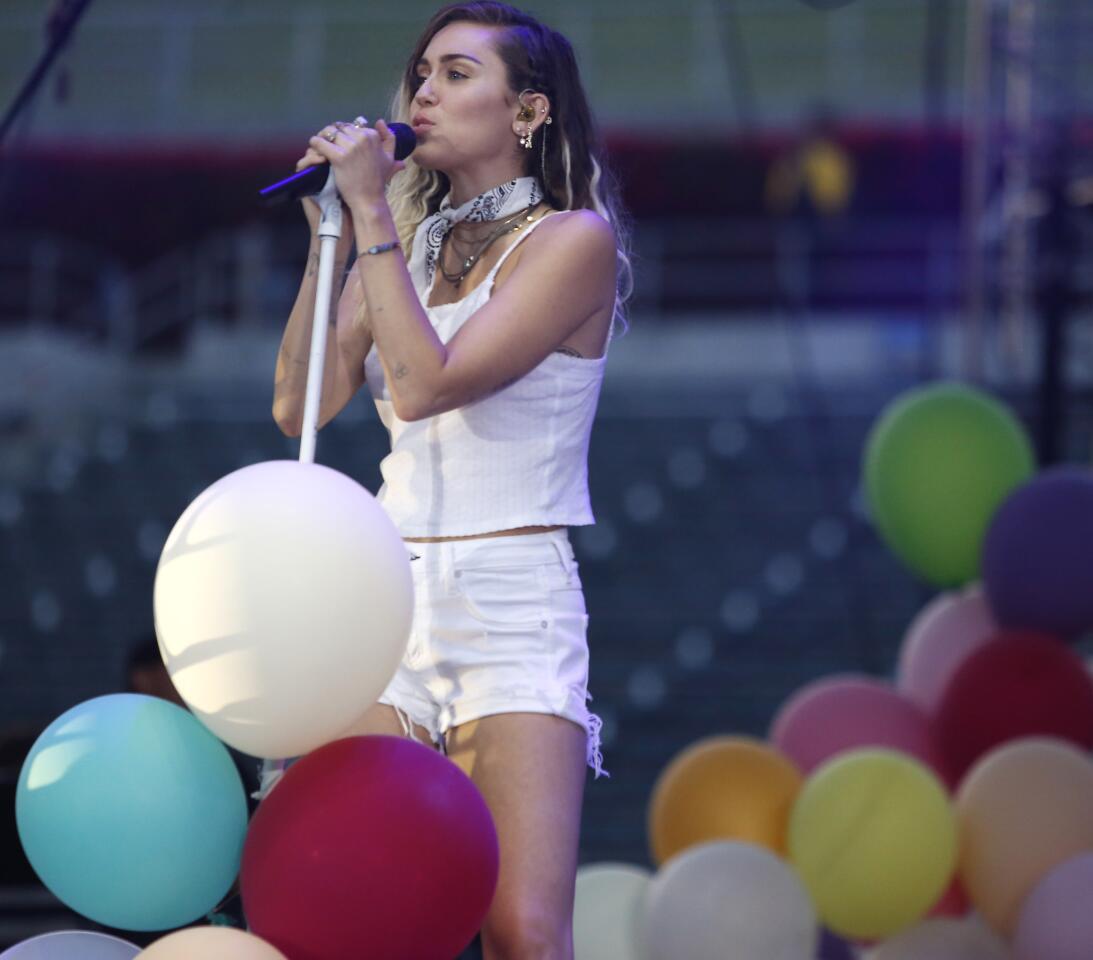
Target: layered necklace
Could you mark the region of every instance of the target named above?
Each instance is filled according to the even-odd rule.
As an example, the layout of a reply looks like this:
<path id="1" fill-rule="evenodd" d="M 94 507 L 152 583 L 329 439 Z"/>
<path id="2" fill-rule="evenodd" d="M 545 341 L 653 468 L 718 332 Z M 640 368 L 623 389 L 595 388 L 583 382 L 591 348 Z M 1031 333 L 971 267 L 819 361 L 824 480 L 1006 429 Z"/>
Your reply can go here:
<path id="1" fill-rule="evenodd" d="M 458 287 L 490 245 L 503 235 L 518 230 L 534 219 L 530 212 L 544 199 L 542 190 L 536 177 L 521 177 L 492 188 L 456 207 L 451 207 L 450 194 L 443 199 L 437 212 L 423 220 L 416 230 L 409 266 L 412 278 L 419 289 L 430 289 L 438 266 L 446 280 Z M 461 223 L 479 223 L 488 221 L 497 223 L 484 237 L 466 243 L 453 235 L 448 243 L 461 267 L 455 272 L 449 272 L 442 264 L 442 247 L 455 225 Z"/>
<path id="2" fill-rule="evenodd" d="M 468 242 L 466 246 L 458 237 L 454 226 L 449 232 L 444 243 L 455 254 L 457 262 L 462 264 L 457 272 L 449 272 L 444 265 L 444 245 L 438 259 L 438 266 L 443 277 L 450 283 L 458 287 L 489 247 L 501 236 L 518 230 L 535 219 L 531 214 L 536 204 L 532 204 L 522 210 L 498 219 L 497 226 L 490 231 L 480 240 Z"/>

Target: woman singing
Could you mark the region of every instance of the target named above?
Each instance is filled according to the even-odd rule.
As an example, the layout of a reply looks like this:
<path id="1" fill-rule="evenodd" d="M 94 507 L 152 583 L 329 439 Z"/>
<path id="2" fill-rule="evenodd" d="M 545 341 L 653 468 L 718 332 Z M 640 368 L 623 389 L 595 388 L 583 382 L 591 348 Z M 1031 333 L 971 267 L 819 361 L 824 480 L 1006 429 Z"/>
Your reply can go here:
<path id="1" fill-rule="evenodd" d="M 347 734 L 405 734 L 435 743 L 474 780 L 493 814 L 501 849 L 499 883 L 481 934 L 486 958 L 572 958 L 572 911 L 585 764 L 602 773 L 598 718 L 588 710 L 588 617 L 567 526 L 594 523 L 587 489 L 587 451 L 610 339 L 628 289 L 629 263 L 613 190 L 602 172 L 594 129 L 571 46 L 563 36 L 508 5 L 484 0 L 442 8 L 429 22 L 410 57 L 392 113 L 412 125 L 419 143 L 406 164 L 393 160 L 394 139 L 383 120 L 332 123 L 314 137 L 297 167 L 330 162 L 345 209 L 338 261 L 345 265 L 353 240 L 358 254 L 339 300 L 327 351 L 319 425 L 331 420 L 366 383 L 391 440 L 378 498 L 407 543 L 415 590 L 414 624 L 405 658 L 384 695 Z M 313 252 L 277 358 L 274 416 L 286 435 L 300 434 L 316 281 L 318 207 L 307 200 Z"/>

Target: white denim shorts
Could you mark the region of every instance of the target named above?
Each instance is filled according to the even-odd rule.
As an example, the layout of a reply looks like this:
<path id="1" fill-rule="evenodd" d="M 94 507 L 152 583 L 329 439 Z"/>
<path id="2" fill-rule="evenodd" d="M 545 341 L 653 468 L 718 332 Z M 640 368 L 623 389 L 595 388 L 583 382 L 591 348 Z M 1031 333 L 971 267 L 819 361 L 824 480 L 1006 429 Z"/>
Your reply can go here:
<path id="1" fill-rule="evenodd" d="M 414 735 L 408 720 L 426 729 L 433 741 L 443 749 L 445 735 L 452 727 L 490 715 L 513 712 L 544 713 L 568 718 L 587 732 L 587 760 L 597 776 L 604 774 L 600 744 L 601 719 L 588 710 L 588 617 L 576 561 L 566 528 L 540 533 L 435 542 L 406 542 L 415 592 L 413 623 L 406 654 L 379 702 L 395 707 L 406 732 Z"/>

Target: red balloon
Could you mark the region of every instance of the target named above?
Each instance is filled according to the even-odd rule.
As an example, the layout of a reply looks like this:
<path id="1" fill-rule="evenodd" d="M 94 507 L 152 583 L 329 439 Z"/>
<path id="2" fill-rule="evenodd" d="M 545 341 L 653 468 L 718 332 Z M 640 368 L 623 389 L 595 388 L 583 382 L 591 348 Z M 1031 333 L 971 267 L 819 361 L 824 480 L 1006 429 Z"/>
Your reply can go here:
<path id="1" fill-rule="evenodd" d="M 947 684 L 932 721 L 935 739 L 954 773 L 961 778 L 986 752 L 1006 742 L 1026 736 L 1054 736 L 1093 750 L 1093 681 L 1080 657 L 1059 640 L 1044 634 L 1003 630 L 964 661 Z"/>
<path id="2" fill-rule="evenodd" d="M 335 960 L 370 957 L 388 960 L 451 960 L 467 946 L 479 928 L 493 898 L 499 867 L 498 841 L 492 817 L 475 785 L 455 764 L 433 750 L 402 737 L 362 736 L 342 739 L 323 746 L 291 765 L 254 814 L 244 846 L 241 870 L 242 906 L 250 929 L 294 960 Z"/>

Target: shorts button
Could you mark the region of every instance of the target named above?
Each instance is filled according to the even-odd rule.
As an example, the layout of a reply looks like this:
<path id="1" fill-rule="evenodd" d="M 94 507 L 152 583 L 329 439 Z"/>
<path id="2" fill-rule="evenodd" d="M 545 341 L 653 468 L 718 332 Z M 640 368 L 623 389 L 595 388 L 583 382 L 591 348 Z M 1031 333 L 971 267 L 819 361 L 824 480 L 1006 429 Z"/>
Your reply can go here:
<path id="1" fill-rule="evenodd" d="M 454 577 L 457 578 L 461 577 L 462 573 L 462 571 L 455 571 L 454 573 Z"/>
<path id="2" fill-rule="evenodd" d="M 540 624 L 541 628 L 547 628 L 548 624 L 547 620 L 542 620 Z"/>

